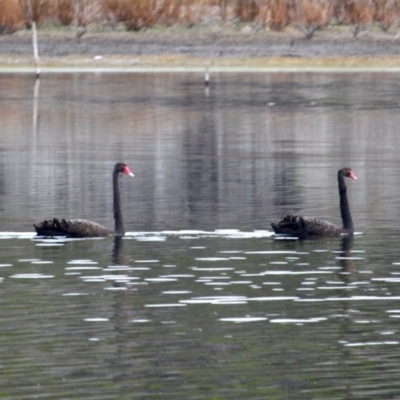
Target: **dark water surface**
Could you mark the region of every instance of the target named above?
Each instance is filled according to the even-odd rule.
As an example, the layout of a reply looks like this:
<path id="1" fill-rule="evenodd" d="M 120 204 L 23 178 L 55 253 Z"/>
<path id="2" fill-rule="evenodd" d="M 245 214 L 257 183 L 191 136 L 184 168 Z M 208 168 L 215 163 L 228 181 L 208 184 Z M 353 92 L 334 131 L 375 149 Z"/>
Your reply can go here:
<path id="1" fill-rule="evenodd" d="M 399 397 L 400 309 L 399 183 L 400 179 L 400 75 L 381 73 L 367 74 L 222 74 L 212 76 L 211 91 L 204 92 L 201 75 L 187 73 L 159 74 L 57 74 L 44 76 L 37 88 L 31 76 L 0 74 L 0 292 L 0 397 L 10 399 L 366 399 L 394 399 Z M 357 234 L 353 240 L 337 239 L 301 242 L 273 240 L 269 224 L 288 212 L 312 215 L 340 224 L 336 171 L 350 165 L 359 179 L 347 184 Z M 47 240 L 33 238 L 32 222 L 50 217 L 87 218 L 112 227 L 111 171 L 116 161 L 127 162 L 136 177 L 120 181 L 127 236 L 123 239 Z"/>

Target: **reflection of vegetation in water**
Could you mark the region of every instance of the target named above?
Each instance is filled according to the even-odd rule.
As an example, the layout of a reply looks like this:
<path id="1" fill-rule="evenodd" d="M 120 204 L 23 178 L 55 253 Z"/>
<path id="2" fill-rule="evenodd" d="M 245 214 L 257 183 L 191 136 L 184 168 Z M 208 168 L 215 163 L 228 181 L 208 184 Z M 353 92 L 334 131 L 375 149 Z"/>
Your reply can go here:
<path id="1" fill-rule="evenodd" d="M 300 1 L 290 0 L 45 0 L 31 0 L 33 19 L 39 26 L 45 22 L 63 26 L 74 25 L 77 29 L 77 38 L 81 37 L 86 31 L 86 25 L 96 24 L 103 28 L 108 26 L 114 29 L 120 25 L 130 31 L 137 31 L 159 25 L 169 26 L 182 25 L 189 28 L 200 24 L 222 22 L 225 26 L 230 22 L 234 27 L 239 23 L 254 24 L 254 30 L 264 29 L 282 31 L 289 25 L 302 29 L 307 38 L 311 38 L 316 30 L 323 29 L 333 23 L 352 26 L 354 36 L 371 26 L 375 22 L 386 32 L 400 15 L 400 7 L 397 2 L 388 0 L 304 0 Z M 27 0 L 3 0 L 0 10 L 0 34 L 11 33 L 24 27 L 31 27 Z"/>

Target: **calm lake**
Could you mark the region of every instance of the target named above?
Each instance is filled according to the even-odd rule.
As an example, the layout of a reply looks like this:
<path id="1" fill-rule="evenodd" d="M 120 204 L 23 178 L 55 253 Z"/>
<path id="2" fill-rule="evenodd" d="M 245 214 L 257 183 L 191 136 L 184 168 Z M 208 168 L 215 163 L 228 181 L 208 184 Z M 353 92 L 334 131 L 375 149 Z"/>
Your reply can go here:
<path id="1" fill-rule="evenodd" d="M 398 73 L 212 73 L 209 91 L 204 90 L 202 73 L 44 74 L 38 86 L 31 75 L 0 74 L 0 290 L 0 388 L 0 399 L 327 399 L 394 399 L 399 397 L 400 349 L 400 199 L 400 81 Z M 289 212 L 318 217 L 340 224 L 339 202 L 336 175 L 341 167 L 351 167 L 359 180 L 346 180 L 352 214 L 357 233 L 352 240 L 337 238 L 314 241 L 275 240 L 269 224 Z M 115 162 L 126 162 L 136 177 L 121 177 L 121 197 L 127 235 L 119 241 L 113 238 L 73 240 L 35 238 L 33 222 L 53 217 L 86 218 L 113 228 L 111 175 Z"/>

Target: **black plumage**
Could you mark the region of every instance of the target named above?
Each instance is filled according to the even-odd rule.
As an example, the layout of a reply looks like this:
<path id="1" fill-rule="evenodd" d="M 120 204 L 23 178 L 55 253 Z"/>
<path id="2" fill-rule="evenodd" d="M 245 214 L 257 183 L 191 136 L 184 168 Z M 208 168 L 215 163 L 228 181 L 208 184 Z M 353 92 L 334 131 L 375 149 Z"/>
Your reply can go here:
<path id="1" fill-rule="evenodd" d="M 337 173 L 339 195 L 340 199 L 340 208 L 342 220 L 342 228 L 326 221 L 316 218 L 293 215 L 287 215 L 281 219 L 278 223 L 272 223 L 271 225 L 275 233 L 288 235 L 301 238 L 320 237 L 338 236 L 355 232 L 347 196 L 347 188 L 345 182 L 344 177 L 348 177 L 352 179 L 358 179 L 356 177 L 350 168 L 343 168 Z"/>
<path id="2" fill-rule="evenodd" d="M 78 237 L 98 237 L 107 236 L 113 234 L 121 236 L 125 235 L 125 230 L 121 206 L 119 184 L 119 177 L 120 173 L 133 177 L 133 174 L 125 163 L 118 163 L 114 166 L 113 175 L 113 206 L 115 225 L 115 229 L 114 231 L 92 221 L 81 219 L 73 219 L 69 220 L 56 218 L 45 220 L 33 225 L 38 235 L 43 236 L 55 236 Z"/>

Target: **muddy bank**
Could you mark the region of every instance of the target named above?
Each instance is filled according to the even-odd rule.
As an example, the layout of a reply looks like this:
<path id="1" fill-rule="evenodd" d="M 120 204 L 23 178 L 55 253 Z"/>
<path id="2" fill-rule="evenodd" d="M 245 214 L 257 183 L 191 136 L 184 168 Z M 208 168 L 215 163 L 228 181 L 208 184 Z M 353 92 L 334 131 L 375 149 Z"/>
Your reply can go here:
<path id="1" fill-rule="evenodd" d="M 393 68 L 400 67 L 400 42 L 395 33 L 369 32 L 355 39 L 349 30 L 331 30 L 319 32 L 310 40 L 305 39 L 299 30 L 283 33 L 269 32 L 250 32 L 244 28 L 235 32 L 228 32 L 213 30 L 198 31 L 188 30 L 149 31 L 136 33 L 122 32 L 108 32 L 104 33 L 88 32 L 79 39 L 73 30 L 66 32 L 39 32 L 39 50 L 43 66 L 119 67 L 144 66 L 158 67 L 175 66 L 200 66 L 208 62 L 216 66 L 227 67 L 231 66 L 244 67 L 297 67 L 311 66 L 352 67 Z M 0 36 L 0 67 L 28 66 L 32 64 L 32 45 L 30 32 L 23 31 L 10 35 Z"/>

